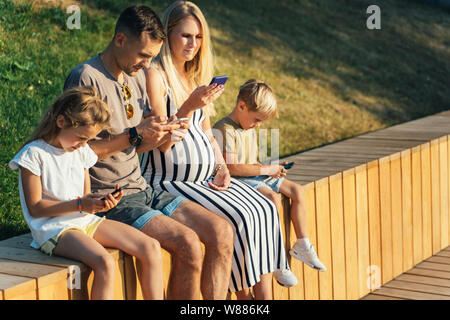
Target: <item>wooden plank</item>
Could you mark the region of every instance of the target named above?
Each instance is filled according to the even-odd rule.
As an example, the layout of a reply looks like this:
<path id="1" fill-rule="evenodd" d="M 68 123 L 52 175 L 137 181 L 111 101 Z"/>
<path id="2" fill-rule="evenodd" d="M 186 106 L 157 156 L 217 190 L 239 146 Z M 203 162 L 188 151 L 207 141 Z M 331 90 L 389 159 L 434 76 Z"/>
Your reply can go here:
<path id="1" fill-rule="evenodd" d="M 441 229 L 441 243 L 440 247 L 442 248 L 446 247 L 450 244 L 449 239 L 449 200 L 448 196 L 449 190 L 448 165 L 448 153 L 447 136 L 439 138 L 439 160 L 440 182 L 440 211 L 441 223 L 440 221 Z"/>
<path id="2" fill-rule="evenodd" d="M 393 272 L 392 276 L 396 277 L 404 271 L 403 266 L 403 235 L 402 226 L 403 222 L 402 211 L 402 192 L 401 171 L 400 154 L 397 153 L 390 156 L 391 190 L 391 212 L 392 234 L 392 251 L 393 259 L 392 268 Z"/>
<path id="3" fill-rule="evenodd" d="M 441 279 L 450 280 L 450 272 L 436 270 L 426 269 L 416 267 L 406 272 L 406 274 L 419 275 L 421 276 L 432 277 L 439 279 Z"/>
<path id="4" fill-rule="evenodd" d="M 421 150 L 420 146 L 411 149 L 411 172 L 412 202 L 413 246 L 413 263 L 414 265 L 418 263 L 424 259 L 423 246 L 423 229 L 422 206 L 422 191 L 421 158 Z"/>
<path id="5" fill-rule="evenodd" d="M 371 265 L 381 270 L 381 241 L 380 210 L 379 177 L 379 171 L 378 160 L 367 163 L 367 176 L 368 192 L 369 238 L 370 262 Z M 381 285 L 381 279 L 372 278 L 369 282 L 370 291 L 373 291 Z"/>
<path id="6" fill-rule="evenodd" d="M 306 212 L 308 212 L 307 227 L 308 232 L 311 243 L 317 248 L 316 214 L 315 205 L 315 192 L 314 183 L 310 183 L 304 186 L 305 193 L 306 207 Z M 304 278 L 305 300 L 319 300 L 319 278 L 318 271 L 311 268 L 307 266 L 304 266 L 304 273 L 303 280 Z"/>
<path id="7" fill-rule="evenodd" d="M 345 247 L 346 253 L 345 257 L 346 263 L 346 275 L 347 299 L 352 300 L 359 299 L 359 274 L 358 257 L 357 234 L 356 209 L 356 204 L 355 175 L 354 168 L 343 172 L 343 197 L 344 219 L 344 229 Z"/>
<path id="8" fill-rule="evenodd" d="M 409 149 L 401 152 L 401 177 L 402 187 L 401 191 L 402 195 L 402 215 L 403 221 L 402 225 L 403 243 L 403 271 L 408 270 L 413 267 L 414 264 L 413 259 L 414 255 L 413 246 L 413 232 L 412 209 L 412 189 L 411 166 L 411 150 Z"/>
<path id="9" fill-rule="evenodd" d="M 3 292 L 4 300 L 36 300 L 37 298 L 36 289 L 37 287 L 35 279 L 27 277 L 18 276 L 6 274 L 0 274 L 0 288 Z"/>
<path id="10" fill-rule="evenodd" d="M 0 300 L 4 300 L 4 295 L 3 290 L 0 290 Z"/>
<path id="11" fill-rule="evenodd" d="M 359 284 L 359 295 L 360 297 L 364 296 L 370 292 L 370 286 L 367 285 L 368 272 L 370 264 L 369 234 L 368 207 L 367 172 L 366 165 L 362 165 L 355 168 L 356 206 L 357 239 L 358 247 Z"/>
<path id="12" fill-rule="evenodd" d="M 396 279 L 399 280 L 409 282 L 426 284 L 431 285 L 440 286 L 450 288 L 450 280 L 439 278 L 423 276 L 410 274 L 402 274 Z"/>
<path id="13" fill-rule="evenodd" d="M 436 254 L 439 256 L 441 256 L 450 257 L 450 252 L 444 251 L 444 250 Z"/>
<path id="14" fill-rule="evenodd" d="M 61 300 L 67 300 L 69 297 L 69 292 L 67 282 L 67 268 L 56 267 L 32 263 L 27 263 L 4 259 L 0 259 L 0 273 L 36 279 L 37 287 L 37 298 L 40 300 L 52 300 L 56 299 Z"/>
<path id="15" fill-rule="evenodd" d="M 433 256 L 426 260 L 426 261 L 430 262 L 439 263 L 443 264 L 450 265 L 450 259 L 449 257 L 441 256 Z"/>
<path id="16" fill-rule="evenodd" d="M 420 292 L 447 296 L 448 300 L 450 300 L 450 288 L 445 287 L 426 284 L 418 283 L 407 282 L 398 280 L 393 280 L 385 285 L 385 287 L 390 288 L 402 289 L 407 290 Z"/>
<path id="17" fill-rule="evenodd" d="M 383 158 L 379 159 L 379 170 L 380 188 L 381 232 L 381 237 L 382 269 L 381 267 L 382 278 L 381 285 L 389 281 L 393 278 L 393 271 L 392 238 L 391 196 L 390 162 L 388 156 Z"/>
<path id="18" fill-rule="evenodd" d="M 347 298 L 346 293 L 346 277 L 345 254 L 344 222 L 343 201 L 342 173 L 337 174 L 329 177 L 330 201 L 330 213 L 331 235 L 333 282 L 333 296 L 335 300 L 344 300 Z"/>
<path id="19" fill-rule="evenodd" d="M 447 300 L 448 296 L 432 294 L 428 293 L 419 292 L 400 289 L 386 287 L 382 287 L 373 293 L 377 294 L 389 296 L 398 298 L 416 300 Z"/>
<path id="20" fill-rule="evenodd" d="M 319 272 L 319 298 L 322 300 L 329 300 L 333 299 L 333 274 L 331 252 L 331 233 L 330 218 L 329 195 L 329 190 L 328 177 L 315 182 L 316 196 L 316 221 L 318 222 L 316 226 L 317 232 L 317 253 L 323 263 L 327 268 L 327 272 Z"/>
<path id="21" fill-rule="evenodd" d="M 450 135 L 447 135 L 447 160 L 448 164 L 447 168 L 448 176 L 447 174 L 448 184 L 448 198 L 446 199 L 450 199 Z M 448 241 L 450 246 L 450 202 L 448 205 L 449 207 L 447 220 L 448 228 Z"/>
<path id="22" fill-rule="evenodd" d="M 450 272 L 450 265 L 443 264 L 439 263 L 435 263 L 427 261 L 425 261 L 420 263 L 415 267 L 420 268 L 434 270 L 441 271 Z"/>
<path id="23" fill-rule="evenodd" d="M 386 296 L 372 293 L 362 298 L 361 300 L 406 300 L 404 299 L 393 297 Z"/>
<path id="24" fill-rule="evenodd" d="M 441 244 L 441 230 L 440 207 L 440 181 L 439 158 L 439 142 L 437 139 L 431 141 L 430 146 L 431 168 L 431 193 L 432 197 L 431 206 L 431 213 L 432 235 L 432 253 L 435 254 L 442 249 Z"/>
<path id="25" fill-rule="evenodd" d="M 430 143 L 426 143 L 421 146 L 421 165 L 422 187 L 422 224 L 423 228 L 422 232 L 423 238 L 423 259 L 430 257 L 432 254 L 432 235 L 431 212 L 431 171 L 430 148 Z"/>

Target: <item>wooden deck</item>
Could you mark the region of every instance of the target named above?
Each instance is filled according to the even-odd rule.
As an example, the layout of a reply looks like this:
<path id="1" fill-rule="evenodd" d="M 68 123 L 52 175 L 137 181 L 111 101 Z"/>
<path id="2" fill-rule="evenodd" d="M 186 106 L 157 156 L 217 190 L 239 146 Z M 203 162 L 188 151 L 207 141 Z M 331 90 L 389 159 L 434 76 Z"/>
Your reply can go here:
<path id="1" fill-rule="evenodd" d="M 327 272 L 319 272 L 290 257 L 290 267 L 300 281 L 296 287 L 285 288 L 273 283 L 274 300 L 323 300 L 382 299 L 438 299 L 449 298 L 450 252 L 450 204 L 450 110 L 441 113 L 290 156 L 282 160 L 294 161 L 296 165 L 288 172 L 288 178 L 304 186 L 307 214 L 307 225 L 309 237 L 327 268 Z M 30 234 L 0 241 L 0 300 L 19 299 L 88 299 L 93 273 L 80 262 L 46 255 L 29 247 Z M 117 274 L 115 292 L 115 299 L 138 299 L 142 297 L 136 276 L 134 259 L 118 250 L 110 250 L 117 263 Z M 286 249 L 290 249 L 296 240 L 288 210 L 290 202 L 284 197 L 284 212 L 280 213 Z M 69 268 L 74 268 L 80 272 L 80 289 L 66 287 Z M 166 286 L 170 269 L 170 255 L 163 250 L 164 269 Z"/>
<path id="2" fill-rule="evenodd" d="M 402 274 L 375 291 L 362 298 L 362 300 L 450 300 L 450 247 L 447 248 Z"/>

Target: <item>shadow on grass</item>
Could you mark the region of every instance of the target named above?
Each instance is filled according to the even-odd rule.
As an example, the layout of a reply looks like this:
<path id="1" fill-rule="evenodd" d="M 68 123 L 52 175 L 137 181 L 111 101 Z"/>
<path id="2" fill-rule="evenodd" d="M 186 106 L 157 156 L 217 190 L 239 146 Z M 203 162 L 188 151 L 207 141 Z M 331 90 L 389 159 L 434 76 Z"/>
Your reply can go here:
<path id="1" fill-rule="evenodd" d="M 447 109 L 450 104 L 450 97 L 447 93 L 450 76 L 450 10 L 437 6 L 425 4 L 419 0 L 406 2 L 390 0 L 380 1 L 381 17 L 381 30 L 370 30 L 366 29 L 367 8 L 373 2 L 358 0 L 340 2 L 324 0 L 315 1 L 299 0 L 271 1 L 211 0 L 194 1 L 202 10 L 211 26 L 227 34 L 227 38 L 213 38 L 215 44 L 234 48 L 241 55 L 252 57 L 260 48 L 271 52 L 282 71 L 301 79 L 311 79 L 331 88 L 336 96 L 374 114 L 388 125 L 420 117 Z M 116 16 L 131 3 L 127 1 L 83 1 L 90 6 L 107 11 Z M 143 1 L 161 15 L 163 11 L 172 1 Z M 365 101 L 361 96 L 370 97 L 371 102 Z"/>

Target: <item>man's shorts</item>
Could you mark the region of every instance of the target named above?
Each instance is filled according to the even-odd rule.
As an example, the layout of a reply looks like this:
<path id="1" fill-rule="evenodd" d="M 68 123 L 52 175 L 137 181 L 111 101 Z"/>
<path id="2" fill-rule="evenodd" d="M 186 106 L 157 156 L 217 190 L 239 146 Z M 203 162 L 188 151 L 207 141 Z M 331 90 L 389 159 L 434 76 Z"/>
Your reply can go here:
<path id="1" fill-rule="evenodd" d="M 254 188 L 257 189 L 264 186 L 267 187 L 276 192 L 279 192 L 280 187 L 282 183 L 285 178 L 273 178 L 269 176 L 265 175 L 260 175 L 262 176 L 248 177 L 239 177 L 238 179 L 248 184 Z"/>
<path id="2" fill-rule="evenodd" d="M 122 198 L 118 205 L 107 212 L 97 213 L 98 216 L 105 216 L 109 219 L 118 221 L 132 226 L 139 230 L 155 216 L 163 214 L 170 217 L 173 213 L 183 201 L 188 199 L 181 196 L 176 196 L 164 191 L 157 191 L 150 187 L 146 189 L 136 193 L 124 196 Z"/>

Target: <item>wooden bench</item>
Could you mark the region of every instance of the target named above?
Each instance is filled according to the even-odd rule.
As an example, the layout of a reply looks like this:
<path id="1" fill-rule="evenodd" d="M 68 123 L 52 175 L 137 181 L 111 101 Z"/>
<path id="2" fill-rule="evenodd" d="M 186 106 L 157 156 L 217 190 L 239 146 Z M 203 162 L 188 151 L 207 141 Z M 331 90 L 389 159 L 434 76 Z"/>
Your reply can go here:
<path id="1" fill-rule="evenodd" d="M 295 161 L 295 166 L 289 171 L 288 178 L 302 185 L 305 191 L 307 214 L 307 226 L 310 239 L 328 270 L 320 273 L 289 257 L 291 269 L 297 276 L 300 284 L 291 288 L 285 288 L 273 283 L 274 299 L 298 300 L 309 299 L 360 299 L 450 245 L 450 214 L 449 210 L 450 182 L 450 110 L 441 113 L 366 134 L 287 157 L 286 161 Z M 30 235 L 24 235 L 0 241 L 0 299 L 87 299 L 92 279 L 92 272 L 80 262 L 54 257 L 49 257 L 29 247 Z M 120 299 L 142 299 L 139 283 L 136 279 L 134 259 L 116 250 L 110 250 L 117 263 L 117 273 L 115 298 Z M 289 201 L 283 197 L 283 211 L 280 215 L 287 251 L 295 243 L 296 237 L 288 215 Z M 70 266 L 76 266 L 81 273 L 81 289 L 67 289 L 67 271 Z M 163 250 L 164 267 L 166 287 L 170 270 L 170 255 Z"/>

